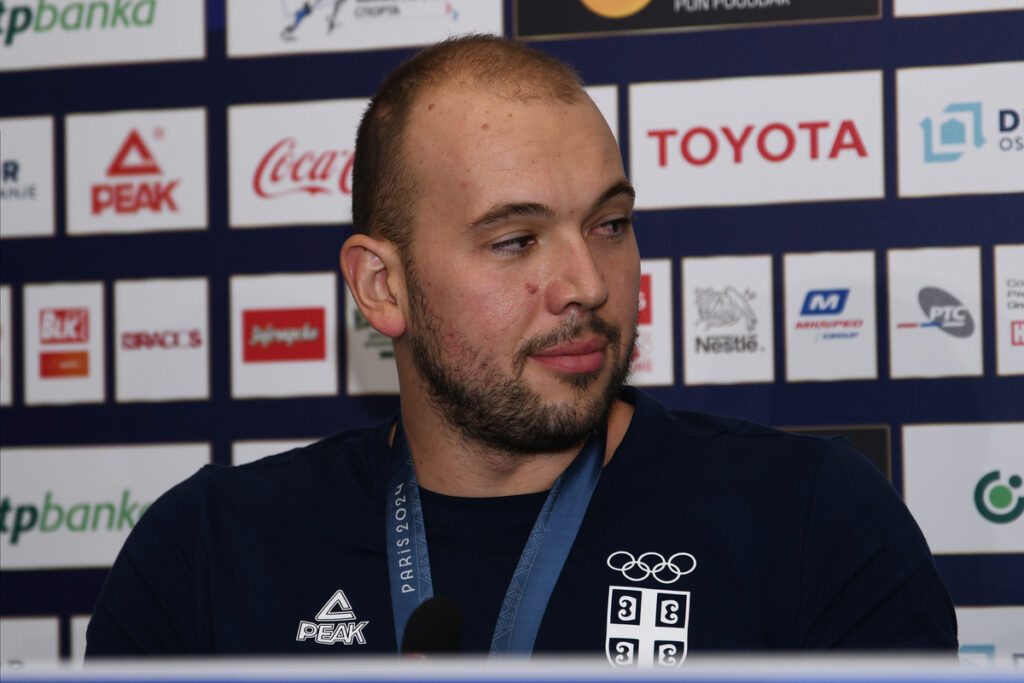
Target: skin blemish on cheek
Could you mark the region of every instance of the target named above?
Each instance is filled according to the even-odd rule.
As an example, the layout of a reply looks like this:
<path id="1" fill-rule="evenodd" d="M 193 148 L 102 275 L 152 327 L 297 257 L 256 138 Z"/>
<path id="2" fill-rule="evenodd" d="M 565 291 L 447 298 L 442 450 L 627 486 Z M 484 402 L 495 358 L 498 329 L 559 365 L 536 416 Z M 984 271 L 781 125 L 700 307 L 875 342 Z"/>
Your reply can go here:
<path id="1" fill-rule="evenodd" d="M 428 105 L 428 110 L 430 110 L 434 109 L 435 105 L 436 104 L 432 103 Z"/>
<path id="2" fill-rule="evenodd" d="M 531 295 L 536 294 L 538 290 L 537 286 L 526 282 L 525 287 L 526 291 Z"/>
<path id="3" fill-rule="evenodd" d="M 481 127 L 482 130 L 488 130 L 490 126 L 489 125 L 488 123 L 484 123 Z"/>

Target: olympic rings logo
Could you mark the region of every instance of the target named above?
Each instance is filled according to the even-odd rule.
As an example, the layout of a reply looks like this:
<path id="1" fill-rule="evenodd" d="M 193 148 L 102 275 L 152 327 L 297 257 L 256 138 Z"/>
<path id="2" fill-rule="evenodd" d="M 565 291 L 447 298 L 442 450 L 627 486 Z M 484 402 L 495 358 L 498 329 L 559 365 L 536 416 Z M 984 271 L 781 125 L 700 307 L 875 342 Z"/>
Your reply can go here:
<path id="1" fill-rule="evenodd" d="M 620 572 L 627 579 L 634 582 L 639 582 L 651 577 L 663 584 L 672 584 L 681 577 L 695 571 L 697 564 L 696 558 L 691 554 L 683 552 L 675 553 L 667 559 L 658 552 L 645 552 L 635 559 L 631 552 L 623 551 L 618 551 L 611 554 L 607 560 L 607 567 Z M 681 566 L 676 561 L 680 559 L 684 559 Z"/>

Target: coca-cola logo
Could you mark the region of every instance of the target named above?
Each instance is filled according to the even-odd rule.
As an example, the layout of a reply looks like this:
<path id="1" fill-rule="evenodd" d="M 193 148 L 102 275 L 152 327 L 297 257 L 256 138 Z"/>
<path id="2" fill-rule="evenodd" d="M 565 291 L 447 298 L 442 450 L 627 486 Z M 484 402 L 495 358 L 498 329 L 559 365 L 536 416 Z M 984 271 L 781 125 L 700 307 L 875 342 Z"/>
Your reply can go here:
<path id="1" fill-rule="evenodd" d="M 350 150 L 329 150 L 318 152 L 311 150 L 299 151 L 295 137 L 288 136 L 275 143 L 263 156 L 256 169 L 253 179 L 253 189 L 259 197 L 270 199 L 294 193 L 306 193 L 311 195 L 340 193 L 347 196 L 351 194 L 351 179 L 353 156 Z"/>
<path id="2" fill-rule="evenodd" d="M 243 311 L 243 362 L 260 362 L 322 360 L 326 359 L 325 322 L 325 308 L 303 308 L 299 309 L 264 309 Z"/>
<path id="3" fill-rule="evenodd" d="M 126 350 L 134 350 L 184 348 L 199 348 L 202 344 L 202 335 L 200 329 L 183 329 L 181 330 L 169 330 L 149 332 L 126 332 L 121 334 L 121 349 Z"/>

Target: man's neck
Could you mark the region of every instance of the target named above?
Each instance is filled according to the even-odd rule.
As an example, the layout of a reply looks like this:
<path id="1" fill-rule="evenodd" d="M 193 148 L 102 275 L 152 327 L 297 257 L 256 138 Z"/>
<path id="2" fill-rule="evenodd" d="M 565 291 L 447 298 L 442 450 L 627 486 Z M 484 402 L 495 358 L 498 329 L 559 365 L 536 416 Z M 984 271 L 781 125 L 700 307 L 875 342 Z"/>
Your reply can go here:
<path id="1" fill-rule="evenodd" d="M 461 437 L 433 412 L 433 407 L 422 403 L 408 406 L 402 401 L 403 428 L 409 441 L 418 483 L 422 488 L 447 495 L 466 497 L 494 497 L 532 493 L 549 490 L 583 447 L 584 442 L 562 451 L 531 454 L 496 451 Z M 614 404 L 609 415 L 605 457 L 605 465 L 610 460 L 629 427 L 634 407 L 621 400 Z"/>

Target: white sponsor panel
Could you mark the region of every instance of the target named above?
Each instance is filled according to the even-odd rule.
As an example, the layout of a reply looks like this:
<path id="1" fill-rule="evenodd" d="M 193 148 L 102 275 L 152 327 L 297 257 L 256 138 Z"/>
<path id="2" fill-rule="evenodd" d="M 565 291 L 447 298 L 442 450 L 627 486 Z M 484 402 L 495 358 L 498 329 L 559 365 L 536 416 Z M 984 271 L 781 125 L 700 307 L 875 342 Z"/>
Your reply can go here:
<path id="1" fill-rule="evenodd" d="M 101 403 L 105 400 L 104 311 L 103 283 L 99 282 L 28 284 L 23 287 L 23 331 L 24 401 L 26 405 L 52 404 Z"/>
<path id="2" fill-rule="evenodd" d="M 981 12 L 1017 9 L 1024 9 L 1024 0 L 970 0 L 966 2 L 962 0 L 894 0 L 894 16 L 898 17 L 945 14 Z"/>
<path id="3" fill-rule="evenodd" d="M 31 617 L 8 616 L 0 618 L 0 641 L 3 645 L 0 657 L 0 671 L 14 672 L 31 668 L 35 665 L 56 665 L 59 661 L 60 624 L 57 616 Z"/>
<path id="4" fill-rule="evenodd" d="M 983 330 L 980 275 L 980 247 L 956 247 L 949 248 L 893 249 L 888 252 L 890 371 L 893 379 L 964 376 L 979 376 L 983 374 L 982 338 Z"/>
<path id="5" fill-rule="evenodd" d="M 177 278 L 173 279 L 121 280 L 114 282 L 116 387 L 115 396 L 118 402 L 143 401 L 203 400 L 209 399 L 209 356 L 208 283 L 206 278 Z"/>
<path id="6" fill-rule="evenodd" d="M 882 98 L 882 75 L 879 70 L 828 74 L 736 78 L 679 82 L 631 84 L 629 89 L 631 176 L 638 189 L 637 204 L 639 209 L 773 203 L 838 199 L 875 199 L 884 197 Z"/>
<path id="7" fill-rule="evenodd" d="M 337 345 L 337 280 L 335 272 L 319 273 L 232 276 L 230 283 L 231 301 L 232 397 L 239 398 L 336 395 L 338 390 Z"/>
<path id="8" fill-rule="evenodd" d="M 236 466 L 252 462 L 268 456 L 307 446 L 318 439 L 312 438 L 306 439 L 277 439 L 255 440 L 240 440 L 232 442 L 232 464 Z"/>
<path id="9" fill-rule="evenodd" d="M 960 664 L 965 667 L 988 667 L 992 666 L 1024 668 L 1024 607 L 957 607 L 956 612 L 958 631 Z"/>
<path id="10" fill-rule="evenodd" d="M 210 445 L 205 443 L 182 443 L 178 444 L 0 448 L 0 511 L 4 522 L 0 535 L 0 567 L 4 570 L 109 567 L 127 536 L 147 507 L 162 493 L 210 462 Z"/>
<path id="11" fill-rule="evenodd" d="M 939 554 L 1024 552 L 1024 463 L 1020 456 L 1024 435 L 1024 422 L 1002 423 L 903 425 L 904 499 L 923 532 L 933 553 Z"/>
<path id="12" fill-rule="evenodd" d="M 1016 245 L 996 245 L 994 249 L 996 329 L 997 342 L 996 347 L 997 375 L 1024 375 L 1024 243 Z"/>
<path id="13" fill-rule="evenodd" d="M 1024 81 L 1023 61 L 947 67 L 896 69 L 899 190 L 900 197 L 1024 192 L 1024 90 L 1018 85 Z"/>
<path id="14" fill-rule="evenodd" d="M 207 227 L 206 111 L 202 108 L 173 109 L 68 115 L 65 119 L 67 168 L 67 233 L 73 235 L 203 229 Z"/>
<path id="15" fill-rule="evenodd" d="M 359 309 L 346 285 L 345 293 L 346 365 L 346 390 L 348 395 L 399 394 L 399 381 L 394 354 L 394 347 L 391 338 L 375 330 L 365 318 Z"/>
<path id="16" fill-rule="evenodd" d="M 682 301 L 684 358 L 684 381 L 686 385 L 770 382 L 774 380 L 772 261 L 769 255 L 692 257 L 682 259 Z"/>
<path id="17" fill-rule="evenodd" d="M 784 254 L 786 361 L 786 381 L 820 381 L 877 378 L 877 329 L 875 305 L 875 257 L 872 251 L 793 253 Z"/>
<path id="18" fill-rule="evenodd" d="M 619 140 L 618 88 L 616 85 L 604 85 L 602 86 L 588 86 L 584 89 L 594 102 L 604 117 L 617 141 Z"/>
<path id="19" fill-rule="evenodd" d="M 74 668 L 79 668 L 84 666 L 85 653 L 87 642 L 86 636 L 88 623 L 92 615 L 72 615 L 70 618 L 70 660 L 69 664 Z"/>
<path id="20" fill-rule="evenodd" d="M 0 62 L 0 71 L 5 71 L 72 66 L 179 60 L 202 59 L 205 55 L 205 7 L 202 0 L 26 0 L 4 2 L 5 11 L 0 18 L 0 41 L 4 55 Z"/>
<path id="21" fill-rule="evenodd" d="M 55 234 L 54 163 L 54 120 L 52 116 L 0 118 L 0 239 L 23 237 L 51 236 Z"/>
<path id="22" fill-rule="evenodd" d="M 461 33 L 482 33 L 503 34 L 503 3 L 499 0 L 321 0 L 314 2 L 303 0 L 226 0 L 227 55 L 232 57 L 319 52 L 354 51 L 424 45 Z"/>
<path id="23" fill-rule="evenodd" d="M 631 366 L 630 383 L 639 386 L 664 386 L 674 384 L 674 361 L 672 279 L 672 261 L 668 259 L 643 259 L 641 263 L 640 297 L 637 329 L 638 335 Z"/>
<path id="24" fill-rule="evenodd" d="M 290 104 L 240 105 L 228 107 L 229 147 L 229 223 L 231 227 L 253 227 L 304 224 L 328 224 L 351 223 L 351 171 L 356 130 L 361 116 L 368 103 L 364 98 Z"/>
<path id="25" fill-rule="evenodd" d="M 11 287 L 3 284 L 0 288 L 0 406 L 10 406 L 13 401 L 13 370 L 12 353 L 13 347 L 12 338 L 13 330 L 12 326 L 13 318 L 11 307 L 12 300 Z"/>

